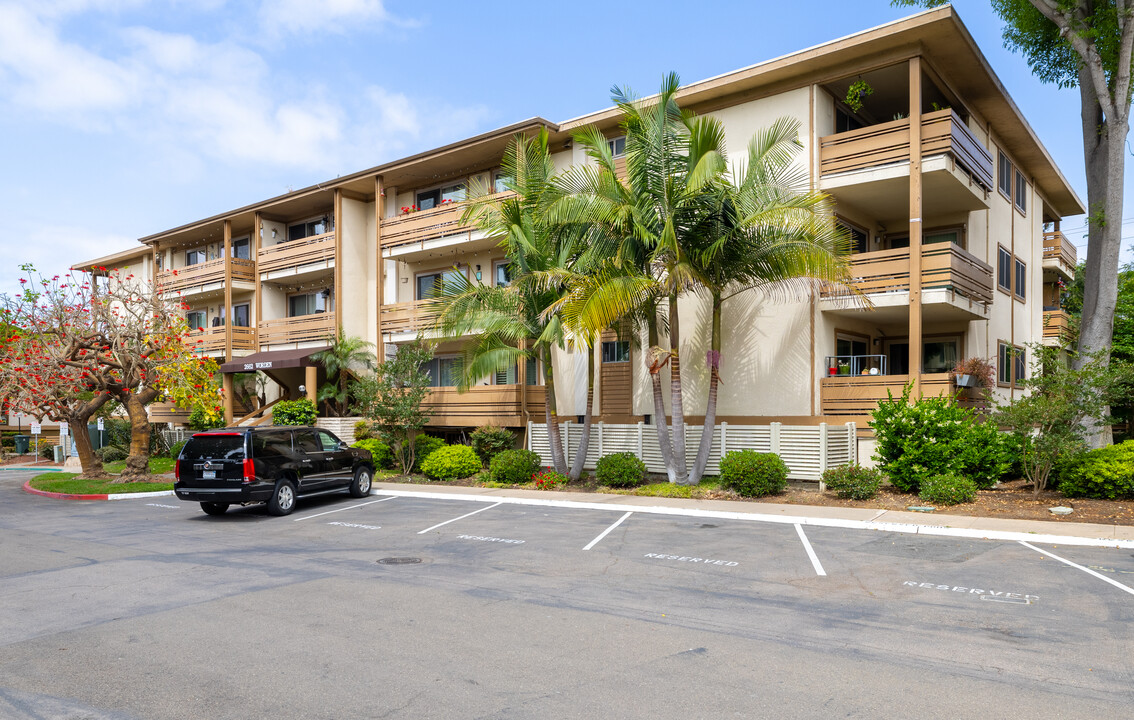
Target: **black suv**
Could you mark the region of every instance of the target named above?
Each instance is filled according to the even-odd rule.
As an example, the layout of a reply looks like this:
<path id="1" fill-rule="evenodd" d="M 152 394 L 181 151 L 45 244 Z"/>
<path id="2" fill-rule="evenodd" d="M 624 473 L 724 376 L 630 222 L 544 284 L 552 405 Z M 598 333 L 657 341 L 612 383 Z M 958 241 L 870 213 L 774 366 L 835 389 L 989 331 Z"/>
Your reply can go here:
<path id="1" fill-rule="evenodd" d="M 353 497 L 365 497 L 370 490 L 374 467 L 370 451 L 352 448 L 324 428 L 268 426 L 228 428 L 197 433 L 189 438 L 178 457 L 175 469 L 175 495 L 182 500 L 199 502 L 208 515 L 221 515 L 233 504 L 267 503 L 269 514 L 286 515 L 294 509 L 297 499 L 347 489 Z"/>

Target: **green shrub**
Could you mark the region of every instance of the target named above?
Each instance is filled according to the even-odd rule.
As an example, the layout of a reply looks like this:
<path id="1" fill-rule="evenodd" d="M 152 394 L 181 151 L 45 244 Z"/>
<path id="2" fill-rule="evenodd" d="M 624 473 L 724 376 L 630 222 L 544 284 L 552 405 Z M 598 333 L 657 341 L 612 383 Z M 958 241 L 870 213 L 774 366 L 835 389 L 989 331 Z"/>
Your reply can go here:
<path id="1" fill-rule="evenodd" d="M 758 497 L 781 492 L 786 486 L 789 469 L 780 457 L 773 453 L 760 453 L 754 450 L 729 451 L 720 462 L 720 479 L 723 486 L 747 497 Z"/>
<path id="2" fill-rule="evenodd" d="M 374 434 L 373 428 L 370 422 L 366 420 L 360 420 L 354 424 L 354 437 L 356 441 L 365 440 L 373 438 Z"/>
<path id="3" fill-rule="evenodd" d="M 599 484 L 609 487 L 631 487 L 641 484 L 645 478 L 646 470 L 644 462 L 631 452 L 622 452 L 604 456 L 597 463 L 595 473 L 596 479 Z"/>
<path id="4" fill-rule="evenodd" d="M 105 446 L 94 452 L 105 463 L 115 462 L 126 459 L 128 454 L 127 451 L 116 446 Z"/>
<path id="5" fill-rule="evenodd" d="M 175 459 L 179 457 L 181 451 L 186 443 L 186 441 L 180 441 L 173 444 L 170 448 L 170 457 Z"/>
<path id="6" fill-rule="evenodd" d="M 922 481 L 919 492 L 919 498 L 924 502 L 941 505 L 955 505 L 961 503 L 971 502 L 977 495 L 977 485 L 972 479 L 954 474 L 938 474 L 930 477 Z"/>
<path id="7" fill-rule="evenodd" d="M 861 466 L 855 463 L 829 468 L 822 474 L 822 480 L 828 489 L 835 493 L 838 497 L 856 500 L 866 500 L 874 497 L 877 493 L 882 480 L 882 475 L 878 470 Z"/>
<path id="8" fill-rule="evenodd" d="M 211 416 L 200 407 L 195 407 L 191 410 L 186 423 L 191 430 L 202 431 L 225 427 L 226 424 L 223 413 L 213 416 Z"/>
<path id="9" fill-rule="evenodd" d="M 41 442 L 39 446 L 39 455 L 44 458 L 50 461 L 54 459 L 54 445 L 50 443 L 45 443 Z M 35 445 L 33 440 L 30 450 L 34 452 Z"/>
<path id="10" fill-rule="evenodd" d="M 315 405 L 312 401 L 306 398 L 292 401 L 280 401 L 272 409 L 273 424 L 284 426 L 304 426 L 313 425 L 318 417 Z"/>
<path id="11" fill-rule="evenodd" d="M 484 464 L 488 465 L 495 456 L 501 452 L 515 448 L 516 438 L 514 433 L 506 428 L 483 426 L 473 431 L 470 435 L 471 446 Z"/>
<path id="12" fill-rule="evenodd" d="M 471 447 L 466 445 L 449 445 L 437 449 L 430 453 L 421 465 L 422 472 L 428 477 L 443 480 L 451 480 L 468 477 L 479 472 L 482 467 L 479 457 Z"/>
<path id="13" fill-rule="evenodd" d="M 1015 461 L 1013 454 L 1016 446 L 1010 434 L 1001 432 L 992 421 L 977 421 L 968 424 L 966 436 L 960 450 L 960 474 L 973 480 L 979 489 L 988 489 L 1008 474 Z"/>
<path id="14" fill-rule="evenodd" d="M 533 451 L 513 449 L 500 452 L 491 459 L 489 467 L 491 481 L 507 484 L 518 484 L 531 482 L 535 474 L 539 471 L 541 460 L 539 455 Z"/>
<path id="15" fill-rule="evenodd" d="M 375 467 L 388 469 L 394 466 L 395 459 L 392 451 L 388 445 L 377 439 L 372 438 L 368 438 L 355 442 L 353 447 L 364 449 L 370 452 L 374 463 Z"/>
<path id="16" fill-rule="evenodd" d="M 413 470 L 420 471 L 424 460 L 435 451 L 446 446 L 444 439 L 422 434 L 417 436 L 414 441 L 415 457 Z"/>
<path id="17" fill-rule="evenodd" d="M 1061 469 L 1058 491 L 1068 497 L 1086 497 L 1104 499 L 1134 498 L 1134 441 L 1126 441 L 1122 443 L 1093 450 L 1080 454 Z"/>

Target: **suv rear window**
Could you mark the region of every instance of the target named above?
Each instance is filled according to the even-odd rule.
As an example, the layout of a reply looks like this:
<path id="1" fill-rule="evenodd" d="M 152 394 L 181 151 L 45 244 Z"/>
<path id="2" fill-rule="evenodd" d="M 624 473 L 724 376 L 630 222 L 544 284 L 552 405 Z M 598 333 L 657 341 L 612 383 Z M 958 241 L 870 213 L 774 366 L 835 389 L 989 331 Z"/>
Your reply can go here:
<path id="1" fill-rule="evenodd" d="M 183 449 L 180 458 L 186 460 L 231 459 L 244 459 L 244 435 L 217 435 L 195 435 L 190 437 Z"/>

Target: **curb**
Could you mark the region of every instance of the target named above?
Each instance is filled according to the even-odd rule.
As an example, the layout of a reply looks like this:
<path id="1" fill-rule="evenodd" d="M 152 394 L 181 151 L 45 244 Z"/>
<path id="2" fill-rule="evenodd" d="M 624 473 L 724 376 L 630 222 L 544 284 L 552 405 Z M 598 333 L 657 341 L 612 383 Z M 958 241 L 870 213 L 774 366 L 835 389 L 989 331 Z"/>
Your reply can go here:
<path id="1" fill-rule="evenodd" d="M 101 501 L 168 496 L 174 495 L 173 490 L 165 491 L 130 493 L 86 494 L 57 493 L 31 488 L 29 479 L 23 486 L 23 490 L 28 493 L 55 499 Z"/>
<path id="2" fill-rule="evenodd" d="M 63 468 L 55 467 L 39 467 L 33 465 L 29 466 L 8 466 L 0 467 L 0 472 L 5 471 L 22 471 L 37 470 L 41 472 L 63 472 Z"/>

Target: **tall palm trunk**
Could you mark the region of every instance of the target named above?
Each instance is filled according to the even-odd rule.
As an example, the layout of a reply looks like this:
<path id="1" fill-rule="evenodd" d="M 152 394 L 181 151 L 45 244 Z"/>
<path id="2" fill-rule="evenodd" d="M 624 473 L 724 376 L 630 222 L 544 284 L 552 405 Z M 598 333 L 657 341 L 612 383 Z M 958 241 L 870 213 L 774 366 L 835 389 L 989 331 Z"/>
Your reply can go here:
<path id="1" fill-rule="evenodd" d="M 588 348 L 588 384 L 586 405 L 580 442 L 575 454 L 568 476 L 571 481 L 577 481 L 581 477 L 584 463 L 588 452 L 592 425 L 592 417 L 595 377 L 595 367 L 594 350 L 593 345 Z"/>
<path id="2" fill-rule="evenodd" d="M 712 323 L 710 349 L 707 360 L 710 371 L 708 394 L 702 434 L 694 466 L 690 478 L 690 485 L 699 483 L 704 473 L 710 454 L 712 438 L 714 434 L 719 378 L 719 371 L 721 356 L 721 308 L 722 300 L 719 292 L 713 291 L 712 296 Z"/>
<path id="3" fill-rule="evenodd" d="M 666 470 L 669 482 L 673 483 L 675 479 L 671 439 L 668 431 L 660 373 L 661 363 L 655 358 L 650 358 L 647 353 L 647 369 L 650 375 L 654 408 L 654 417 L 661 457 Z M 660 340 L 658 326 L 657 311 L 655 307 L 648 330 L 648 341 L 651 348 L 659 347 Z"/>
<path id="4" fill-rule="evenodd" d="M 551 348 L 545 348 L 543 352 L 546 401 L 545 406 L 545 416 L 553 468 L 557 473 L 566 474 L 567 470 L 564 451 L 562 443 L 556 406 L 556 400 Z"/>
<path id="5" fill-rule="evenodd" d="M 677 296 L 676 292 L 669 297 L 669 309 L 670 341 L 672 429 L 673 443 L 673 482 L 683 485 L 689 484 L 686 457 L 686 438 L 683 407 L 679 347 L 680 340 Z"/>

